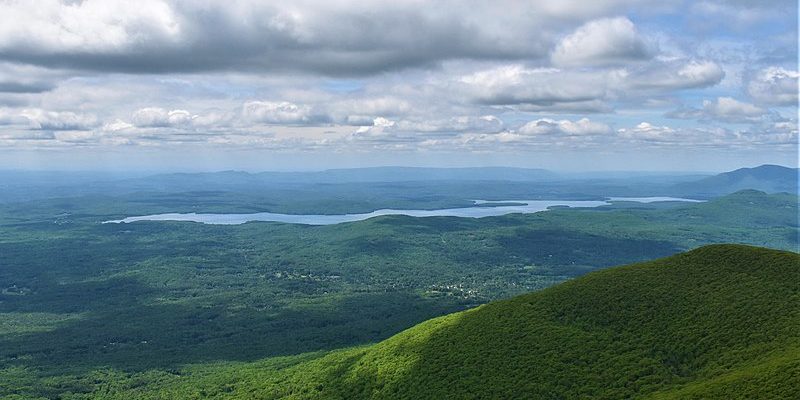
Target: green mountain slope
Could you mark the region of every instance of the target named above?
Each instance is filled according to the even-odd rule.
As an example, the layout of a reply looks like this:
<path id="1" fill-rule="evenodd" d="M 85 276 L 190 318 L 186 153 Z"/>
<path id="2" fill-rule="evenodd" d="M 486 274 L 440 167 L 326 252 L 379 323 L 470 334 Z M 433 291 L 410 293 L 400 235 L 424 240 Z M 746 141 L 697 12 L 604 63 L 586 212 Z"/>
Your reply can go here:
<path id="1" fill-rule="evenodd" d="M 604 270 L 540 291 L 427 321 L 375 345 L 332 352 L 322 356 L 272 359 L 256 363 L 208 365 L 187 368 L 183 376 L 161 375 L 108 376 L 102 393 L 95 392 L 94 398 L 228 398 L 363 399 L 490 399 L 651 398 L 656 399 L 715 398 L 800 398 L 800 254 L 739 245 L 711 245 L 664 259 Z"/>
<path id="2" fill-rule="evenodd" d="M 744 397 L 758 392 L 769 398 L 800 396 L 800 358 L 800 257 L 795 254 L 742 246 L 715 245 L 657 261 L 597 272 L 543 291 L 495 303 L 427 322 L 378 344 L 353 361 L 346 372 L 323 388 L 323 397 L 364 398 L 625 398 L 667 391 L 663 396 L 680 398 L 718 394 L 722 397 Z"/>

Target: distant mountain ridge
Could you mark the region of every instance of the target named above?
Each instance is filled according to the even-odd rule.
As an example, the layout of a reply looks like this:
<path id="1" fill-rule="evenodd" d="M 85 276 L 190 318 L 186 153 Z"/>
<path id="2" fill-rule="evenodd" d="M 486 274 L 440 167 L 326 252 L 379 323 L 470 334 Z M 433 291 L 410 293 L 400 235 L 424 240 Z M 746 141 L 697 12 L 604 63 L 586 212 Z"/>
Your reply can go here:
<path id="1" fill-rule="evenodd" d="M 341 169 L 331 169 L 320 171 L 294 172 L 283 172 L 271 171 L 252 173 L 237 171 L 226 171 L 202 173 L 177 173 L 156 175 L 152 178 L 165 179 L 175 178 L 180 179 L 198 179 L 225 180 L 230 183 L 263 182 L 325 183 L 384 182 L 456 180 L 538 181 L 557 178 L 559 175 L 551 171 L 543 169 L 516 168 L 510 167 L 475 167 L 451 168 L 404 167 L 376 167 Z"/>
<path id="2" fill-rule="evenodd" d="M 200 187 L 214 188 L 218 190 L 237 190 L 244 188 L 284 185 L 355 184 L 414 182 L 442 182 L 459 183 L 489 181 L 523 185 L 530 188 L 543 187 L 551 183 L 572 184 L 576 193 L 585 188 L 605 181 L 609 188 L 609 193 L 592 193 L 598 195 L 614 196 L 614 185 L 619 187 L 627 185 L 633 189 L 650 187 L 648 195 L 662 194 L 669 196 L 699 198 L 711 198 L 750 189 L 771 193 L 784 192 L 798 194 L 798 169 L 775 165 L 763 165 L 752 168 L 744 168 L 698 179 L 692 176 L 675 176 L 672 182 L 661 177 L 642 177 L 623 179 L 579 178 L 580 175 L 556 173 L 550 170 L 504 167 L 436 168 L 414 167 L 381 167 L 325 170 L 313 172 L 267 172 L 251 173 L 239 171 L 225 171 L 205 173 L 172 173 L 128 180 L 131 186 L 149 190 L 196 190 Z"/>
<path id="3" fill-rule="evenodd" d="M 692 195 L 706 197 L 710 197 L 727 194 L 743 190 L 750 189 L 773 193 L 783 192 L 798 193 L 798 168 L 792 168 L 776 165 L 762 165 L 754 168 L 743 168 L 690 182 L 679 183 L 673 186 L 672 190 L 682 195 Z"/>
<path id="4" fill-rule="evenodd" d="M 377 199 L 389 197 L 406 198 L 447 199 L 445 207 L 463 206 L 470 199 L 486 199 L 505 200 L 514 198 L 600 199 L 611 196 L 624 197 L 667 196 L 707 199 L 748 189 L 772 193 L 781 192 L 798 193 L 798 169 L 765 164 L 759 167 L 741 169 L 716 175 L 663 175 L 651 173 L 560 173 L 542 169 L 503 167 L 434 168 L 420 167 L 377 167 L 298 172 L 257 172 L 230 171 L 186 173 L 167 173 L 143 176 L 138 174 L 8 171 L 0 171 L 0 203 L 46 198 L 72 197 L 90 194 L 117 196 L 141 192 L 160 193 L 213 192 L 237 194 L 256 193 L 274 195 L 282 193 L 287 197 L 325 192 L 333 200 L 345 198 L 360 201 L 356 193 L 363 194 L 363 198 Z"/>
<path id="5" fill-rule="evenodd" d="M 351 182 L 364 181 L 390 182 L 394 181 L 435 180 L 495 180 L 518 181 L 537 181 L 545 179 L 556 179 L 559 175 L 546 169 L 503 167 L 473 167 L 451 168 L 405 167 L 371 167 L 369 168 L 343 169 L 329 169 L 316 174 L 319 178 L 336 181 L 347 181 Z"/>

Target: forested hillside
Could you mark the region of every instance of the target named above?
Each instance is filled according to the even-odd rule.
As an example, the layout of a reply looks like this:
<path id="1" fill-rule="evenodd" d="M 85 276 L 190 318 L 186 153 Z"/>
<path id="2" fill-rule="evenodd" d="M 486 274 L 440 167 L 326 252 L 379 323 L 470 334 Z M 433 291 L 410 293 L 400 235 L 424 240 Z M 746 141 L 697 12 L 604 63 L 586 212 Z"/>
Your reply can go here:
<path id="1" fill-rule="evenodd" d="M 188 370 L 186 375 L 101 376 L 109 381 L 103 390 L 85 397 L 122 398 L 241 398 L 346 399 L 575 399 L 579 398 L 728 399 L 796 399 L 800 394 L 800 274 L 800 256 L 794 253 L 737 245 L 713 245 L 659 260 L 599 271 L 548 289 L 427 321 L 373 346 L 334 352 L 316 359 L 286 358 L 259 363 L 207 366 Z"/>

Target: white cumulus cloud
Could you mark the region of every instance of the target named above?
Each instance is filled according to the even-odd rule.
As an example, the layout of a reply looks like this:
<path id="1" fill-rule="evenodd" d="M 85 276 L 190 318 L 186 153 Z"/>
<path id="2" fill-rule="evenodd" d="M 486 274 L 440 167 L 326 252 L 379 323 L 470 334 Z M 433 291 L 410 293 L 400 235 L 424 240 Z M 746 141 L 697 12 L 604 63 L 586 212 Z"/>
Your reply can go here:
<path id="1" fill-rule="evenodd" d="M 668 117 L 682 119 L 695 119 L 701 121 L 717 121 L 733 123 L 752 123 L 759 122 L 767 115 L 768 111 L 758 106 L 729 97 L 719 97 L 714 100 L 704 100 L 702 104 L 702 108 L 684 108 L 669 112 L 665 115 Z"/>
<path id="2" fill-rule="evenodd" d="M 715 62 L 708 60 L 676 60 L 668 62 L 661 62 L 630 71 L 625 71 L 620 74 L 623 85 L 633 89 L 656 90 L 656 91 L 677 90 L 708 87 L 718 84 L 725 76 L 723 69 Z"/>
<path id="3" fill-rule="evenodd" d="M 676 130 L 667 126 L 657 126 L 647 122 L 642 122 L 632 128 L 622 128 L 618 130 L 618 133 L 621 137 L 635 139 L 658 140 L 664 140 L 672 138 L 676 134 Z"/>
<path id="4" fill-rule="evenodd" d="M 268 101 L 248 101 L 242 105 L 242 116 L 249 121 L 268 124 L 301 124 L 319 121 L 322 117 L 313 115 L 310 107 L 306 105 L 299 105 L 285 101 L 278 102 Z"/>
<path id="5" fill-rule="evenodd" d="M 655 52 L 655 45 L 640 35 L 635 26 L 628 18 L 622 17 L 606 18 L 589 22 L 580 27 L 573 33 L 563 38 L 557 45 L 551 55 L 551 59 L 556 65 L 567 66 L 613 65 L 652 58 Z"/>
<path id="6" fill-rule="evenodd" d="M 747 86 L 748 94 L 755 100 L 760 103 L 772 105 L 779 105 L 786 106 L 797 105 L 798 101 L 798 79 L 800 76 L 797 71 L 793 71 L 778 67 L 769 67 L 758 72 L 749 82 Z"/>
<path id="7" fill-rule="evenodd" d="M 37 108 L 33 109 L 26 109 L 20 112 L 19 116 L 23 117 L 29 121 L 30 129 L 49 130 L 88 130 L 96 126 L 98 123 L 97 117 L 91 114 L 79 113 L 68 111 L 50 111 Z"/>
<path id="8" fill-rule="evenodd" d="M 556 120 L 545 118 L 528 122 L 519 128 L 517 132 L 528 135 L 561 134 L 575 136 L 601 134 L 606 134 L 611 132 L 611 128 L 607 124 L 591 121 L 587 118 L 583 118 L 576 121 L 564 120 Z"/>
<path id="9" fill-rule="evenodd" d="M 508 65 L 486 70 L 483 70 L 461 77 L 459 81 L 462 91 L 476 102 L 492 105 L 504 105 L 527 104 L 548 107 L 554 107 L 576 103 L 584 103 L 604 98 L 607 92 L 606 87 L 606 78 L 604 74 L 567 71 L 550 68 L 527 68 L 521 65 Z"/>
<path id="10" fill-rule="evenodd" d="M 148 128 L 155 127 L 173 127 L 186 126 L 190 124 L 195 116 L 185 110 L 167 110 L 157 107 L 147 107 L 136 111 L 133 115 L 132 120 L 133 124 L 138 127 Z"/>

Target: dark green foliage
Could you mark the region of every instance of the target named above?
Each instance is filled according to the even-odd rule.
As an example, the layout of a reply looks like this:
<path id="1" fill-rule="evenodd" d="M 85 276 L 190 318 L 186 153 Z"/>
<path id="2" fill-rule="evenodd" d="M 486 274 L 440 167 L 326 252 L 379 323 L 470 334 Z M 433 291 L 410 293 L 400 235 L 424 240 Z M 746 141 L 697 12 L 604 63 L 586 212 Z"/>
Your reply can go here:
<path id="1" fill-rule="evenodd" d="M 67 393 L 94 393 L 110 381 L 135 387 L 181 379 L 189 370 L 212 375 L 204 384 L 211 394 L 223 369 L 237 375 L 247 371 L 267 383 L 280 377 L 272 370 L 239 363 L 270 357 L 328 350 L 382 340 L 423 320 L 526 292 L 541 289 L 594 269 L 664 256 L 709 243 L 738 242 L 787 249 L 797 249 L 797 196 L 744 192 L 703 204 L 629 207 L 624 205 L 595 209 L 560 209 L 544 213 L 476 219 L 441 217 L 434 218 L 382 217 L 360 222 L 321 227 L 262 223 L 227 226 L 164 222 L 101 225 L 97 222 L 119 216 L 120 203 L 116 199 L 100 197 L 40 201 L 3 206 L 0 216 L 0 396 L 67 397 Z M 153 203 L 141 208 L 122 202 L 133 215 L 149 207 L 169 207 Z M 214 206 L 222 209 L 236 205 L 227 199 Z M 363 349 L 347 351 L 348 358 Z M 274 365 L 269 359 L 258 365 Z M 291 358 L 279 365 L 296 363 Z"/>
<path id="2" fill-rule="evenodd" d="M 210 398 L 421 399 L 496 399 L 648 398 L 669 399 L 748 398 L 797 399 L 800 392 L 800 256 L 793 253 L 736 245 L 715 245 L 660 260 L 596 272 L 549 289 L 428 321 L 371 347 L 339 351 L 312 360 L 280 359 L 254 364 L 208 366 L 191 370 L 187 378 L 145 381 L 137 388 L 130 382 L 143 376 L 118 376 L 119 381 L 110 381 L 105 394 L 109 398 L 174 396 L 192 398 L 198 387 Z"/>
<path id="3" fill-rule="evenodd" d="M 425 323 L 372 347 L 352 362 L 346 373 L 326 384 L 319 398 L 439 398 L 630 398 L 666 391 L 665 397 L 691 397 L 748 398 L 753 394 L 771 394 L 769 398 L 798 398 L 800 385 L 796 379 L 800 369 L 800 255 L 743 246 L 720 245 L 707 247 L 662 260 L 597 272 L 540 292 L 490 304 L 476 309 Z"/>

